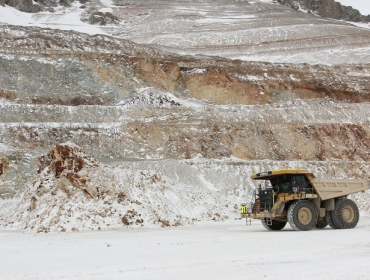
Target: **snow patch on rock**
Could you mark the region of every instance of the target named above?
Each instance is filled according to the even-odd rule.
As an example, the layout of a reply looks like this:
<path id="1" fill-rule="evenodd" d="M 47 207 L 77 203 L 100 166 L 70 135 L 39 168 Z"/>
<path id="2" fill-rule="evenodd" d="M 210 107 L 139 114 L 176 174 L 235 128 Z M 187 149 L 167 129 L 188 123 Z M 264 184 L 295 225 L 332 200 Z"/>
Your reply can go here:
<path id="1" fill-rule="evenodd" d="M 154 88 L 149 87 L 147 88 L 142 88 L 137 90 L 137 93 L 132 99 L 122 101 L 118 104 L 123 106 L 127 105 L 146 106 L 148 105 L 158 107 L 167 107 L 180 106 L 182 101 L 171 94 Z"/>

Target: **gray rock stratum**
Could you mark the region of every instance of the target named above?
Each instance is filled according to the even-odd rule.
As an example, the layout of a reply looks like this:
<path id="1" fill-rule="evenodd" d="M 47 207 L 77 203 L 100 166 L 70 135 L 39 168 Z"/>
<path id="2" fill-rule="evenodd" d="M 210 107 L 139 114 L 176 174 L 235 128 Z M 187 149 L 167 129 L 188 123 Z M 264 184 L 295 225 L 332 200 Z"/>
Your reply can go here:
<path id="1" fill-rule="evenodd" d="M 201 100 L 208 100 L 213 104 L 230 104 L 261 105 L 296 99 L 329 98 L 340 101 L 364 102 L 369 100 L 369 64 L 339 65 L 333 67 L 320 65 L 249 62 L 210 57 L 192 57 L 166 53 L 145 45 L 139 45 L 130 41 L 99 35 L 91 36 L 70 31 L 59 31 L 47 29 L 13 27 L 0 27 L 1 45 L 0 65 L 1 69 L 0 80 L 0 95 L 8 100 L 18 103 L 76 105 L 116 105 L 121 101 L 131 98 L 138 88 L 153 87 L 161 89 L 181 98 L 195 98 Z"/>

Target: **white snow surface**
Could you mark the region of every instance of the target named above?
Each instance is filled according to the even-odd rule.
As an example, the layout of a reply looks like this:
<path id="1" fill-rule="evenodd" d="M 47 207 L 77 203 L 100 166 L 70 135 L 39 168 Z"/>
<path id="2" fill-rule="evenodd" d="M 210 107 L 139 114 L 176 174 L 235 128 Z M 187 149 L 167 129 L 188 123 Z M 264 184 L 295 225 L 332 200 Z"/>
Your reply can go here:
<path id="1" fill-rule="evenodd" d="M 171 108 L 179 106 L 190 107 L 194 109 L 200 108 L 201 109 L 208 105 L 204 101 L 200 101 L 195 99 L 181 99 L 168 92 L 158 89 L 151 87 L 146 87 L 144 88 L 138 88 L 136 95 L 131 98 L 127 100 L 124 100 L 118 103 L 118 105 L 129 108 L 142 107 L 149 106 L 158 107 Z"/>
<path id="2" fill-rule="evenodd" d="M 0 5 L 0 24 L 4 24 L 24 26 L 35 26 L 39 27 L 56 29 L 65 30 L 73 30 L 79 32 L 86 33 L 91 35 L 100 34 L 106 34 L 103 30 L 96 26 L 85 23 L 80 20 L 80 16 L 84 10 L 79 8 L 80 4 L 77 2 L 73 2 L 72 6 L 67 8 L 63 7 L 58 7 L 54 13 L 46 12 L 34 13 L 27 13 L 21 12 L 13 7 L 7 6 L 4 7 Z"/>
<path id="3" fill-rule="evenodd" d="M 147 105 L 154 106 L 167 107 L 169 108 L 173 106 L 180 106 L 184 101 L 167 92 L 157 89 L 150 87 L 145 88 L 141 88 L 137 89 L 137 94 L 132 98 L 128 100 L 121 101 L 118 105 L 139 106 L 149 106 Z"/>
<path id="4" fill-rule="evenodd" d="M 224 223 L 208 222 L 189 227 L 169 228 L 137 228 L 129 230 L 123 229 L 100 231 L 37 234 L 0 231 L 1 280 L 42 280 L 65 279 L 73 280 L 116 279 L 141 279 L 181 280 L 190 279 L 281 279 L 288 277 L 303 280 L 321 279 L 330 280 L 366 279 L 369 273 L 370 253 L 370 217 L 362 217 L 356 229 L 346 230 L 335 230 L 328 228 L 306 232 L 294 232 L 288 225 L 280 232 L 266 231 L 259 221 L 252 221 L 252 225 L 246 225 L 245 220 L 231 219 Z"/>

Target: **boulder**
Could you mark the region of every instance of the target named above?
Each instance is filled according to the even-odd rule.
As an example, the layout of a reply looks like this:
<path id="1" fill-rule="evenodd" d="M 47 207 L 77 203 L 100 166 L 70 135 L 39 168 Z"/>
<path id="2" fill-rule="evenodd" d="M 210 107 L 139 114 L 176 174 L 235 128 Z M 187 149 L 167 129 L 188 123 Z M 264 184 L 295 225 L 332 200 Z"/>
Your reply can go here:
<path id="1" fill-rule="evenodd" d="M 112 25 L 117 25 L 119 24 L 121 20 L 116 16 L 109 12 L 103 12 L 98 11 L 90 13 L 85 13 L 81 18 L 81 20 L 90 24 L 103 26 Z"/>
<path id="2" fill-rule="evenodd" d="M 340 19 L 341 17 L 342 10 L 341 5 L 333 0 L 323 0 L 321 5 L 319 7 L 318 11 L 317 11 L 321 16 L 335 19 Z"/>

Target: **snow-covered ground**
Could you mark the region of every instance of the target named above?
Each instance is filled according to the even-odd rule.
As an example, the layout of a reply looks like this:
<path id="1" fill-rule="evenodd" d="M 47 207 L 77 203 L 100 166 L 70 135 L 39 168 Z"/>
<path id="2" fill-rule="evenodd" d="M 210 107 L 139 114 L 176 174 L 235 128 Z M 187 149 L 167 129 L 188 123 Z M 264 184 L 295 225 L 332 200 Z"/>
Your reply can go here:
<path id="1" fill-rule="evenodd" d="M 208 222 L 194 226 L 165 228 L 143 228 L 100 231 L 38 234 L 0 231 L 0 265 L 1 269 L 0 280 L 33 280 L 74 279 L 82 280 L 105 279 L 136 279 L 171 279 L 298 279 L 302 280 L 323 279 L 327 280 L 350 279 L 368 279 L 370 258 L 370 217 L 361 217 L 357 228 L 349 230 L 335 230 L 328 228 L 306 232 L 294 232 L 288 225 L 280 232 L 266 231 L 259 221 L 252 221 L 252 225 L 246 226 L 245 220 L 231 219 L 226 222 Z"/>
<path id="2" fill-rule="evenodd" d="M 39 27 L 56 29 L 67 30 L 72 30 L 85 33 L 92 35 L 97 34 L 104 34 L 104 31 L 100 28 L 96 26 L 85 23 L 80 20 L 80 17 L 84 10 L 78 8 L 82 5 L 79 3 L 73 3 L 71 7 L 62 7 L 56 8 L 55 12 L 42 12 L 34 14 L 30 13 L 21 12 L 14 8 L 9 6 L 4 7 L 0 5 L 0 24 L 4 24 L 24 26 L 35 26 Z"/>

